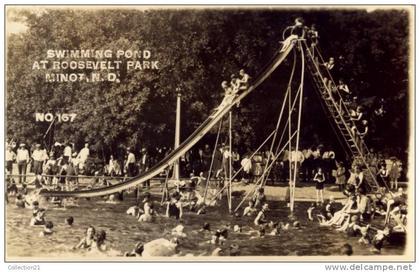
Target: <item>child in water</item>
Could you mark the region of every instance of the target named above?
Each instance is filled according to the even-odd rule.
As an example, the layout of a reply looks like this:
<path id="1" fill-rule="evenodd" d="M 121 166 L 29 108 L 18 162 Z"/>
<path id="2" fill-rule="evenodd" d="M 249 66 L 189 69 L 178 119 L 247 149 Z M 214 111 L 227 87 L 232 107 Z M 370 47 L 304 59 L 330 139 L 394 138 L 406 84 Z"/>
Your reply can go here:
<path id="1" fill-rule="evenodd" d="M 322 208 L 321 212 L 318 216 L 318 219 L 321 221 L 319 222 L 324 222 L 329 220 L 333 218 L 335 211 L 333 206 L 335 199 L 331 196 L 328 203 L 324 206 Z"/>
<path id="2" fill-rule="evenodd" d="M 146 202 L 144 208 L 144 214 L 141 215 L 138 220 L 140 222 L 152 222 L 154 218 L 153 219 L 154 213 L 155 215 L 153 203 Z"/>
<path id="3" fill-rule="evenodd" d="M 54 226 L 52 222 L 51 221 L 47 221 L 44 226 L 43 232 L 42 230 L 39 235 L 41 237 L 49 236 L 53 234 L 54 233 L 53 230 L 53 226 Z"/>
<path id="4" fill-rule="evenodd" d="M 7 176 L 6 180 L 7 184 L 7 193 L 8 195 L 13 196 L 17 194 L 18 193 L 18 189 L 16 183 L 14 179 L 8 176 Z"/>
<path id="5" fill-rule="evenodd" d="M 312 215 L 313 211 L 316 207 L 316 203 L 312 203 L 311 205 L 307 210 L 307 215 L 309 220 L 312 221 L 313 221 L 313 217 Z"/>
<path id="6" fill-rule="evenodd" d="M 264 194 L 264 188 L 260 187 L 257 192 L 252 199 L 254 203 L 254 207 L 257 208 L 262 207 L 266 200 L 265 192 Z"/>
<path id="7" fill-rule="evenodd" d="M 41 225 L 45 225 L 45 209 L 41 208 L 42 209 L 39 209 L 37 213 L 33 214 L 33 217 L 31 218 L 30 225 L 32 226 Z"/>
<path id="8" fill-rule="evenodd" d="M 166 217 L 170 218 L 171 217 L 175 217 L 176 220 L 181 219 L 183 214 L 182 209 L 182 204 L 180 200 L 181 197 L 179 193 L 178 192 L 174 192 L 176 193 L 173 193 L 170 200 L 167 205 L 166 213 Z"/>
<path id="9" fill-rule="evenodd" d="M 70 216 L 65 219 L 65 223 L 69 226 L 72 226 L 74 221 L 74 218 L 71 216 Z"/>
<path id="10" fill-rule="evenodd" d="M 258 214 L 254 221 L 254 223 L 256 226 L 260 226 L 266 224 L 267 222 L 266 217 L 266 213 L 269 209 L 269 207 L 267 203 L 265 204 L 264 204 L 261 210 Z"/>
<path id="11" fill-rule="evenodd" d="M 94 227 L 93 226 L 89 226 L 86 230 L 85 238 L 84 236 L 77 245 L 72 248 L 74 249 L 90 249 L 93 245 L 95 242 L 95 237 L 96 231 Z"/>
<path id="12" fill-rule="evenodd" d="M 93 247 L 97 249 L 102 252 L 107 250 L 107 246 L 105 242 L 106 240 L 106 232 L 104 230 L 100 230 L 100 231 L 96 233 L 95 238 L 95 244 L 94 242 Z"/>
<path id="13" fill-rule="evenodd" d="M 373 247 L 371 250 L 372 252 L 380 254 L 378 253 L 380 253 L 383 246 L 384 242 L 388 237 L 390 233 L 390 231 L 389 227 L 385 227 L 384 230 L 378 230 L 376 234 L 373 238 L 371 244 L 372 242 Z"/>
<path id="14" fill-rule="evenodd" d="M 15 202 L 16 207 L 21 208 L 25 208 L 26 204 L 27 206 L 28 204 L 25 200 L 23 196 L 20 194 L 19 193 L 16 197 Z"/>
<path id="15" fill-rule="evenodd" d="M 144 213 L 144 210 L 139 208 L 137 205 L 135 205 L 130 207 L 129 207 L 126 212 L 126 214 L 136 217 L 139 217 L 139 215 Z"/>
<path id="16" fill-rule="evenodd" d="M 255 214 L 257 210 L 256 210 L 253 199 L 248 202 L 248 206 L 244 209 L 243 216 L 251 216 Z"/>
<path id="17" fill-rule="evenodd" d="M 144 245 L 140 242 L 138 242 L 135 246 L 133 250 L 131 252 L 127 252 L 123 255 L 126 257 L 141 257 L 144 250 Z"/>
<path id="18" fill-rule="evenodd" d="M 37 214 L 39 210 L 39 202 L 37 201 L 33 201 L 32 204 L 32 212 L 33 216 Z"/>

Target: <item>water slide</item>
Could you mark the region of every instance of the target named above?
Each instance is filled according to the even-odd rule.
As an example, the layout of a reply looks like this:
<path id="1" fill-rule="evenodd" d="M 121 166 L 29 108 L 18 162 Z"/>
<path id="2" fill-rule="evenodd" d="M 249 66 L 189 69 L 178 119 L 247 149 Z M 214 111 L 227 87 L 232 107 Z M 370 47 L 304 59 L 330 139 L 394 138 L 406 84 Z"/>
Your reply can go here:
<path id="1" fill-rule="evenodd" d="M 188 151 L 207 133 L 229 112 L 233 105 L 239 102 L 255 89 L 270 76 L 275 69 L 282 63 L 294 47 L 298 37 L 296 35 L 292 35 L 282 42 L 282 48 L 275 54 L 271 60 L 254 80 L 250 83 L 250 87 L 233 99 L 232 103 L 227 104 L 222 107 L 219 106 L 217 111 L 213 112 L 185 141 L 181 143 L 179 147 L 174 150 L 152 168 L 138 176 L 129 179 L 124 182 L 105 187 L 87 190 L 65 191 L 57 191 L 41 190 L 40 194 L 44 196 L 71 197 L 95 197 L 117 193 L 143 183 L 148 180 L 158 175 L 180 158 L 184 154 Z"/>

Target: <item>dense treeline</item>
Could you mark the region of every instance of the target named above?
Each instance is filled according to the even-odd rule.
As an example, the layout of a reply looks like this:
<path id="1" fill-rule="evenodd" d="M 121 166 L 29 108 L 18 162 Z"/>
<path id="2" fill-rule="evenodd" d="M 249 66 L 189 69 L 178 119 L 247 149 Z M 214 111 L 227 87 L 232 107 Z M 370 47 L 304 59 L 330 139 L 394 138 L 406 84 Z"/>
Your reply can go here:
<path id="1" fill-rule="evenodd" d="M 343 55 L 347 73 L 346 80 L 353 93 L 364 100 L 367 110 L 372 109 L 377 98 L 385 97 L 387 109 L 385 116 L 371 125 L 370 144 L 379 149 L 390 147 L 403 151 L 407 149 L 408 139 L 408 113 L 409 13 L 402 10 L 388 10 L 369 12 L 362 10 L 281 10 L 270 9 L 244 10 L 118 10 L 48 10 L 41 12 L 17 12 L 12 15 L 27 25 L 27 31 L 8 35 L 7 44 L 7 137 L 30 143 L 41 141 L 48 127 L 48 123 L 35 123 L 34 112 L 73 112 L 78 114 L 75 122 L 56 124 L 54 131 L 56 141 L 72 141 L 80 146 L 82 142 L 89 141 L 103 154 L 114 152 L 121 145 L 139 146 L 172 145 L 174 132 L 175 88 L 181 87 L 183 96 L 182 137 L 186 138 L 221 100 L 220 82 L 242 67 L 254 76 L 279 46 L 283 29 L 292 23 L 295 16 L 302 16 L 308 24 L 316 23 L 320 36 L 320 47 L 325 57 Z M 134 71 L 120 70 L 120 82 L 101 82 L 45 83 L 45 71 L 32 70 L 33 61 L 45 59 L 47 49 L 101 49 L 122 50 L 151 48 L 154 58 L 160 62 L 160 70 Z M 255 92 L 248 97 L 234 113 L 234 143 L 238 146 L 252 148 L 259 144 L 274 127 L 289 75 L 291 63 L 290 61 L 279 69 Z M 302 137 L 304 146 L 324 142 L 337 143 L 308 81 L 305 90 L 305 101 Z"/>

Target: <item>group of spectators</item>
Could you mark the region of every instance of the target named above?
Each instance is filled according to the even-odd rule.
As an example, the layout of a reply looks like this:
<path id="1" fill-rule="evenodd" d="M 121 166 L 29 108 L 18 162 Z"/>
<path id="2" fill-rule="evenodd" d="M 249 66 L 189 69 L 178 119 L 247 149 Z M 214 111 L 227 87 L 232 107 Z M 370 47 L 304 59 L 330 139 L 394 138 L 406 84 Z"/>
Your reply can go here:
<path id="1" fill-rule="evenodd" d="M 15 141 L 6 142 L 6 172 L 9 178 L 14 180 L 16 173 L 13 165 L 17 164 L 18 180 L 20 184 L 26 183 L 28 171 L 35 175 L 35 183 L 39 186 L 42 184 L 51 184 L 58 181 L 64 183 L 67 181 L 74 181 L 76 175 L 84 173 L 86 163 L 90 153 L 88 143 L 79 152 L 75 152 L 74 145 L 68 143 L 64 144 L 56 143 L 49 152 L 40 144 L 36 143 L 29 147 L 24 143 L 19 143 L 19 146 Z"/>
<path id="2" fill-rule="evenodd" d="M 257 183 L 265 170 L 272 168 L 265 174 L 268 183 L 288 183 L 290 176 L 289 162 L 297 167 L 297 180 L 301 182 L 313 182 L 315 175 L 321 167 L 325 183 L 336 183 L 342 191 L 355 168 L 342 161 L 337 160 L 335 151 L 322 145 L 314 146 L 300 150 L 286 150 L 277 156 L 268 150 L 253 153 L 249 152 L 240 154 L 234 150 L 230 151 L 228 147 L 222 144 L 214 150 L 208 144 L 192 149 L 181 156 L 179 160 L 181 178 L 192 175 L 206 176 L 211 170 L 211 178 L 221 180 L 227 177 L 230 160 L 232 164 L 232 172 L 236 181 L 241 181 L 245 183 Z M 94 159 L 88 142 L 77 152 L 73 143 L 56 143 L 49 152 L 39 144 L 35 144 L 29 148 L 23 143 L 17 145 L 12 142 L 6 145 L 6 170 L 10 177 L 18 177 L 19 183 L 26 183 L 26 172 L 33 172 L 37 183 L 50 185 L 71 183 L 78 186 L 78 179 L 81 175 L 98 177 L 95 182 L 104 176 L 116 178 L 133 177 L 143 173 L 156 164 L 170 153 L 171 149 L 164 147 L 157 147 L 153 149 L 142 148 L 137 152 L 131 148 L 126 148 L 123 156 L 109 155 L 107 160 Z M 398 181 L 402 168 L 401 162 L 394 157 L 387 158 L 380 154 L 371 152 L 366 160 L 369 164 L 372 172 L 377 175 L 382 187 L 388 186 L 397 189 Z M 13 167 L 15 163 L 17 166 L 18 176 Z M 238 170 L 242 170 L 238 175 L 234 175 Z M 346 168 L 352 170 L 347 172 Z M 171 174 L 166 172 L 165 175 Z M 150 185 L 146 182 L 146 186 Z"/>

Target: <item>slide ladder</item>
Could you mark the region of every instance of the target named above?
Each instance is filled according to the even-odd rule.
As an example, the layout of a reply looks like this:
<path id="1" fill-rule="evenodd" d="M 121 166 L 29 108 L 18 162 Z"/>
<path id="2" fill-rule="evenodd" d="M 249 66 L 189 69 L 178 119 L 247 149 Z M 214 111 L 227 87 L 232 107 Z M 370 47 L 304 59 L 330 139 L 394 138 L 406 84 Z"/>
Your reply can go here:
<path id="1" fill-rule="evenodd" d="M 319 52 L 309 47 L 306 42 L 304 42 L 308 66 L 307 67 L 312 76 L 313 82 L 329 114 L 330 120 L 334 123 L 335 127 L 344 141 L 353 158 L 359 158 L 366 168 L 364 171 L 364 179 L 369 188 L 372 193 L 378 191 L 379 187 L 376 177 L 365 158 L 369 155 L 369 150 L 363 139 L 356 134 L 352 132 L 352 127 L 355 126 L 355 122 L 350 118 L 350 112 L 345 103 L 338 90 L 337 91 L 336 95 L 332 96 L 332 88 L 337 88 L 333 79 L 330 73 L 322 72 L 320 65 L 317 60 L 322 60 L 322 57 Z M 316 55 L 313 54 L 315 51 Z"/>

